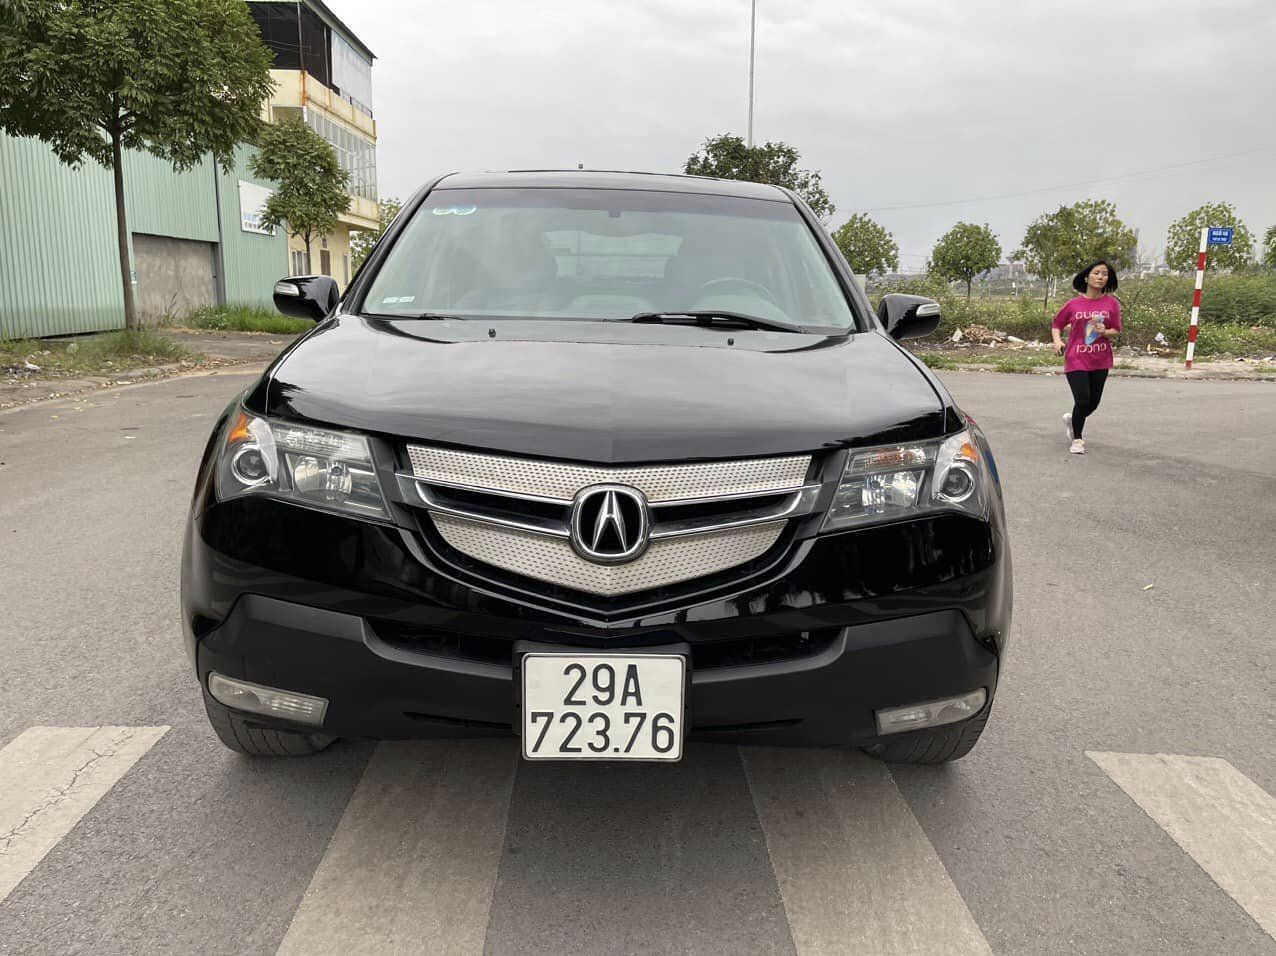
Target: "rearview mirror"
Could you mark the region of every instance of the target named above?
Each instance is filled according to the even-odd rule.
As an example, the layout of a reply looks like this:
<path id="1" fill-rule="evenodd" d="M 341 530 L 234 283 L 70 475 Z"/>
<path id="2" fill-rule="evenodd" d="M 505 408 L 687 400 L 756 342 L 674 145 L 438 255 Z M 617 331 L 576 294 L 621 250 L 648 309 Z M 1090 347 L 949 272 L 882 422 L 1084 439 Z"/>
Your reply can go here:
<path id="1" fill-rule="evenodd" d="M 878 315 L 885 327 L 888 334 L 897 339 L 925 337 L 935 331 L 941 318 L 941 307 L 935 300 L 920 296 L 897 293 L 889 293 L 883 296 L 878 308 Z"/>
<path id="2" fill-rule="evenodd" d="M 286 315 L 318 322 L 325 318 L 335 310 L 340 298 L 335 280 L 325 275 L 292 276 L 280 280 L 274 285 L 273 300 L 278 311 Z"/>

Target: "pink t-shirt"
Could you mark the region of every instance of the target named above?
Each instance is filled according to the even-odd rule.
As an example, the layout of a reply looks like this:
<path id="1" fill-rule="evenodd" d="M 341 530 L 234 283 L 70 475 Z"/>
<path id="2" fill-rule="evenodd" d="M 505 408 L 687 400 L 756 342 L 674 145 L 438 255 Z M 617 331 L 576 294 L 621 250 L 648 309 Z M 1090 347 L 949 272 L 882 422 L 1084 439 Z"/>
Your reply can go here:
<path id="1" fill-rule="evenodd" d="M 1066 303 L 1053 320 L 1052 327 L 1061 330 L 1067 326 L 1071 327 L 1065 353 L 1065 372 L 1109 369 L 1113 367 L 1113 352 L 1110 339 L 1097 334 L 1096 325 L 1100 324 L 1109 329 L 1122 330 L 1120 303 L 1113 295 L 1104 295 L 1096 299 L 1078 296 Z"/>

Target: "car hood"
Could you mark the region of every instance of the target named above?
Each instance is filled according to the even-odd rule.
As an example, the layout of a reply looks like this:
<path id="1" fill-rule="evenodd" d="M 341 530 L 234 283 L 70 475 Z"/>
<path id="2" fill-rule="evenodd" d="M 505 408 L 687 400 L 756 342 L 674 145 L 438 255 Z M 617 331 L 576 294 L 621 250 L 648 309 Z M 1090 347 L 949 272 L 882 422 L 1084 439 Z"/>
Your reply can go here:
<path id="1" fill-rule="evenodd" d="M 664 325 L 574 321 L 486 320 L 390 320 L 346 315 L 327 320 L 276 361 L 251 403 L 272 416 L 456 446 L 605 464 L 772 455 L 936 437 L 945 431 L 946 408 L 930 376 L 878 331 L 836 336 Z"/>

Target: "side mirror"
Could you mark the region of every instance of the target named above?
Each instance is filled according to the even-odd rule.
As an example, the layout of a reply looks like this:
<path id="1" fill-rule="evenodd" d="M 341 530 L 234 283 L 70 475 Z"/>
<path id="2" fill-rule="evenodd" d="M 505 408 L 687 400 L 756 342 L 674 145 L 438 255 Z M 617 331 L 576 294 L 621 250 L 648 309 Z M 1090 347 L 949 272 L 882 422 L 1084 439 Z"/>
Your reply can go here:
<path id="1" fill-rule="evenodd" d="M 273 293 L 273 301 L 278 311 L 288 316 L 320 322 L 335 310 L 340 298 L 336 281 L 330 277 L 321 275 L 287 277 L 276 282 Z"/>
<path id="2" fill-rule="evenodd" d="M 938 326 L 941 316 L 941 307 L 935 300 L 926 297 L 897 293 L 889 293 L 884 295 L 878 308 L 878 315 L 885 326 L 887 333 L 896 339 L 917 338 L 931 334 Z"/>

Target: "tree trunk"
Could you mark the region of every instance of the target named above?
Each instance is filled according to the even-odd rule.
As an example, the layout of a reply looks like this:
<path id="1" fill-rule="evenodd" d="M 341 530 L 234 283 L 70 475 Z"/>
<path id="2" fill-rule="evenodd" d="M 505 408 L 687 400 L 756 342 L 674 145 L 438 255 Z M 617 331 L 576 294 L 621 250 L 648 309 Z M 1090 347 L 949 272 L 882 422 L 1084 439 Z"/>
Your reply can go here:
<path id="1" fill-rule="evenodd" d="M 135 330 L 139 328 L 138 318 L 136 312 L 129 255 L 128 230 L 126 218 L 124 185 L 122 167 L 122 152 L 120 123 L 117 115 L 111 134 L 113 155 L 113 165 L 119 259 L 121 273 L 126 330 Z"/>
<path id="2" fill-rule="evenodd" d="M 307 276 L 313 274 L 311 255 L 311 243 L 312 239 L 310 231 L 306 231 L 302 236 L 305 247 L 305 267 Z"/>
<path id="3" fill-rule="evenodd" d="M 972 282 L 970 278 L 966 279 L 967 291 L 967 302 L 969 302 L 971 298 L 971 290 Z"/>

